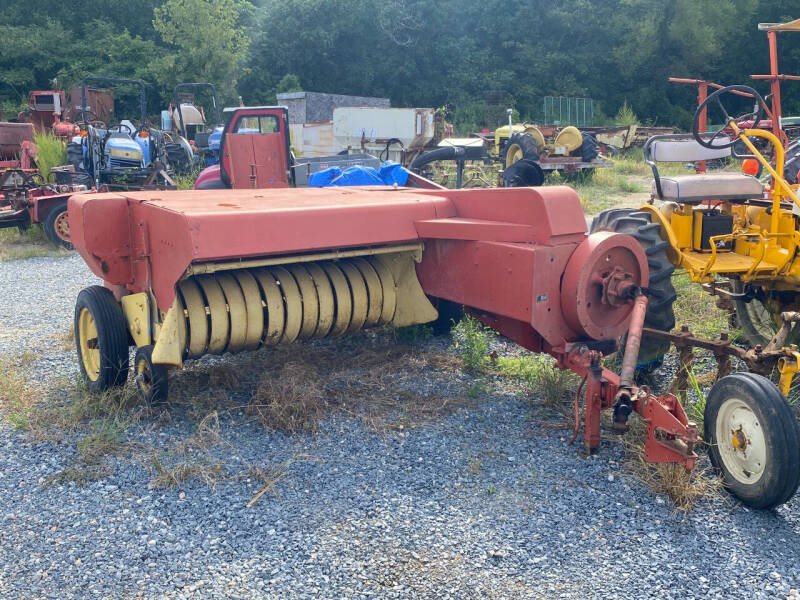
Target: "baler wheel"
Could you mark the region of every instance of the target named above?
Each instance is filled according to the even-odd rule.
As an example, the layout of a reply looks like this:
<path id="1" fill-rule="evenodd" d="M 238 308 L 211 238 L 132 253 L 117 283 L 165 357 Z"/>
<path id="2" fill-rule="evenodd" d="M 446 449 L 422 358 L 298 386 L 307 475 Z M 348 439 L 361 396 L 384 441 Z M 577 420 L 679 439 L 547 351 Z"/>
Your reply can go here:
<path id="1" fill-rule="evenodd" d="M 677 296 L 671 280 L 674 267 L 667 255 L 668 243 L 661 238 L 659 224 L 651 222 L 649 213 L 624 209 L 612 209 L 602 212 L 593 220 L 590 231 L 610 231 L 627 234 L 635 238 L 642 246 L 647 256 L 649 271 L 649 280 L 648 287 L 651 292 L 645 320 L 646 327 L 670 332 L 675 326 L 673 304 Z M 645 371 L 650 370 L 660 365 L 664 354 L 670 349 L 670 343 L 666 341 L 650 339 L 644 337 L 640 346 L 638 368 Z"/>
<path id="2" fill-rule="evenodd" d="M 717 381 L 708 394 L 704 414 L 704 440 L 709 446 L 709 454 L 712 464 L 721 475 L 726 488 L 748 506 L 759 509 L 771 508 L 787 502 L 795 493 L 800 483 L 800 427 L 791 407 L 775 385 L 765 377 L 751 373 L 734 373 Z"/>
<path id="3" fill-rule="evenodd" d="M 129 368 L 128 333 L 126 321 L 121 308 L 109 289 L 99 286 L 92 286 L 82 290 L 78 296 L 75 309 L 74 326 L 77 354 L 81 373 L 86 380 L 88 389 L 92 392 L 102 392 L 110 388 L 123 385 L 127 378 Z"/>
<path id="4" fill-rule="evenodd" d="M 51 243 L 58 247 L 62 247 L 69 250 L 73 249 L 73 245 L 70 240 L 70 234 L 67 210 L 67 200 L 65 199 L 53 205 L 46 215 L 43 221 L 43 228 L 47 237 Z"/>
<path id="5" fill-rule="evenodd" d="M 134 359 L 134 369 L 137 394 L 142 402 L 150 404 L 158 404 L 166 402 L 168 394 L 168 372 L 165 365 L 153 364 L 152 359 L 153 345 L 138 347 Z"/>

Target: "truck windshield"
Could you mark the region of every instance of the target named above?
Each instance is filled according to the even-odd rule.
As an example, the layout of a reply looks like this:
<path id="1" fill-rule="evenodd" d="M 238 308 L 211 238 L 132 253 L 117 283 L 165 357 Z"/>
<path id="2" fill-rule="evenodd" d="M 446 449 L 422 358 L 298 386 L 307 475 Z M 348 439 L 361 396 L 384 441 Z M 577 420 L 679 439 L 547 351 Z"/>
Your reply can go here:
<path id="1" fill-rule="evenodd" d="M 266 134 L 279 132 L 279 124 L 277 116 L 273 115 L 258 115 L 256 116 L 246 116 L 241 118 L 237 121 L 234 133 L 239 134 Z"/>

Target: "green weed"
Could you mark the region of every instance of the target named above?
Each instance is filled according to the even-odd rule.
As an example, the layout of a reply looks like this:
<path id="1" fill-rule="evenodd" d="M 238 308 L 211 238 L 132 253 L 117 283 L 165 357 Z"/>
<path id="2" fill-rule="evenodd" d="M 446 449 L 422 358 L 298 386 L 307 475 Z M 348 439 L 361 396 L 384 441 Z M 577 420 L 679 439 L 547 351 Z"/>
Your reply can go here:
<path id="1" fill-rule="evenodd" d="M 34 140 L 38 150 L 37 151 L 36 164 L 44 180 L 47 181 L 53 167 L 66 164 L 67 159 L 65 142 L 61 138 L 54 136 L 51 132 L 37 133 L 34 133 Z"/>
<path id="2" fill-rule="evenodd" d="M 689 406 L 689 414 L 690 420 L 694 421 L 698 426 L 699 431 L 703 432 L 704 414 L 707 400 L 706 395 L 700 384 L 697 376 L 693 369 L 687 369 L 687 376 L 688 380 L 695 397 L 690 403 L 687 398 L 687 403 Z"/>
<path id="3" fill-rule="evenodd" d="M 497 335 L 493 330 L 485 326 L 473 317 L 466 315 L 453 329 L 453 348 L 461 355 L 464 370 L 471 373 L 477 373 L 485 370 L 489 361 L 489 349 L 491 340 Z"/>
<path id="4" fill-rule="evenodd" d="M 499 357 L 496 362 L 497 369 L 502 374 L 520 380 L 530 392 L 543 399 L 547 404 L 560 405 L 569 392 L 578 382 L 577 377 L 574 373 L 558 368 L 554 358 L 546 354 L 532 353 L 516 357 Z"/>

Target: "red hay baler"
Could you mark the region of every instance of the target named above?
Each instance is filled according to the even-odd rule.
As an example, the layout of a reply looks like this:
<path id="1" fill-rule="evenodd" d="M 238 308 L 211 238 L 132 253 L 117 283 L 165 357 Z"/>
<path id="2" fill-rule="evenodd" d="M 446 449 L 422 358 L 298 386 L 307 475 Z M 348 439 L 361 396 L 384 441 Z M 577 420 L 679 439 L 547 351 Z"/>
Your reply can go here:
<path id="1" fill-rule="evenodd" d="M 460 190 L 395 188 L 357 188 L 161 191 L 73 195 L 69 201 L 70 231 L 75 248 L 105 285 L 84 289 L 78 297 L 75 314 L 75 336 L 81 371 L 94 391 L 124 384 L 129 374 L 129 345 L 137 346 L 134 368 L 138 388 L 149 401 L 166 398 L 168 369 L 181 368 L 187 359 L 338 335 L 384 324 L 403 326 L 436 321 L 438 305 L 447 302 L 462 305 L 479 320 L 528 349 L 553 355 L 561 368 L 573 370 L 583 378 L 586 397 L 585 450 L 593 453 L 600 445 L 600 410 L 613 407 L 615 427 L 624 430 L 630 412 L 638 411 L 647 423 L 646 457 L 649 461 L 678 463 L 692 469 L 699 435 L 674 395 L 655 396 L 632 381 L 647 300 L 648 268 L 644 251 L 631 236 L 607 232 L 588 234 L 579 198 L 573 189 L 562 187 Z M 621 374 L 603 368 L 600 357 L 616 349 L 617 339 L 627 333 Z"/>

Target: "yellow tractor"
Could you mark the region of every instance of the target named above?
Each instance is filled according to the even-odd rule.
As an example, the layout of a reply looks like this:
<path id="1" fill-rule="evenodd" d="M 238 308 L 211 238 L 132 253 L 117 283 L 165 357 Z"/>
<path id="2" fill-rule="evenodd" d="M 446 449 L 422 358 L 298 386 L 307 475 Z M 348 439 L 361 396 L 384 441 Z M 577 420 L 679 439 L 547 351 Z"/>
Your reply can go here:
<path id="1" fill-rule="evenodd" d="M 800 479 L 797 417 L 786 400 L 800 356 L 795 343 L 800 329 L 800 247 L 800 203 L 796 189 L 783 178 L 784 149 L 778 137 L 763 129 L 743 129 L 741 123 L 759 123 L 765 107 L 764 99 L 751 87 L 736 85 L 716 90 L 697 108 L 691 134 L 654 136 L 645 144 L 644 153 L 654 178 L 650 203 L 634 211 L 619 208 L 599 214 L 591 228 L 628 233 L 640 241 L 647 254 L 650 271 L 650 300 L 645 325 L 650 336 L 643 345 L 640 358 L 655 360 L 674 343 L 676 347 L 697 346 L 712 350 L 718 358 L 736 356 L 764 374 L 777 367 L 780 374 L 779 388 L 765 378 L 750 373 L 727 375 L 721 365 L 721 376 L 707 396 L 704 417 L 704 436 L 713 465 L 719 470 L 726 485 L 742 498 L 752 498 L 752 505 L 772 505 Z M 747 351 L 725 340 L 713 342 L 691 338 L 688 332 L 671 333 L 676 321 L 671 307 L 676 295 L 670 277 L 675 269 L 684 269 L 692 280 L 733 307 L 739 327 L 753 347 Z M 665 162 L 685 163 L 725 159 L 731 156 L 745 159 L 742 173 L 720 172 L 675 176 L 660 175 L 657 164 Z M 700 118 L 707 108 L 720 109 L 726 126 L 715 133 L 700 133 Z M 724 105 L 738 100 L 747 95 L 755 101 L 752 112 L 733 118 Z M 773 164 L 758 150 L 757 139 L 773 146 Z M 734 153 L 734 145 L 747 147 L 747 157 Z M 762 180 L 754 175 L 763 172 Z"/>
<path id="2" fill-rule="evenodd" d="M 503 166 L 503 184 L 507 187 L 542 185 L 545 172 L 557 170 L 570 174 L 599 167 L 608 167 L 613 164 L 599 158 L 597 141 L 591 134 L 582 132 L 573 125 L 558 129 L 553 126 L 537 126 L 524 123 L 499 127 L 494 132 L 494 142 L 491 149 L 492 154 Z"/>

